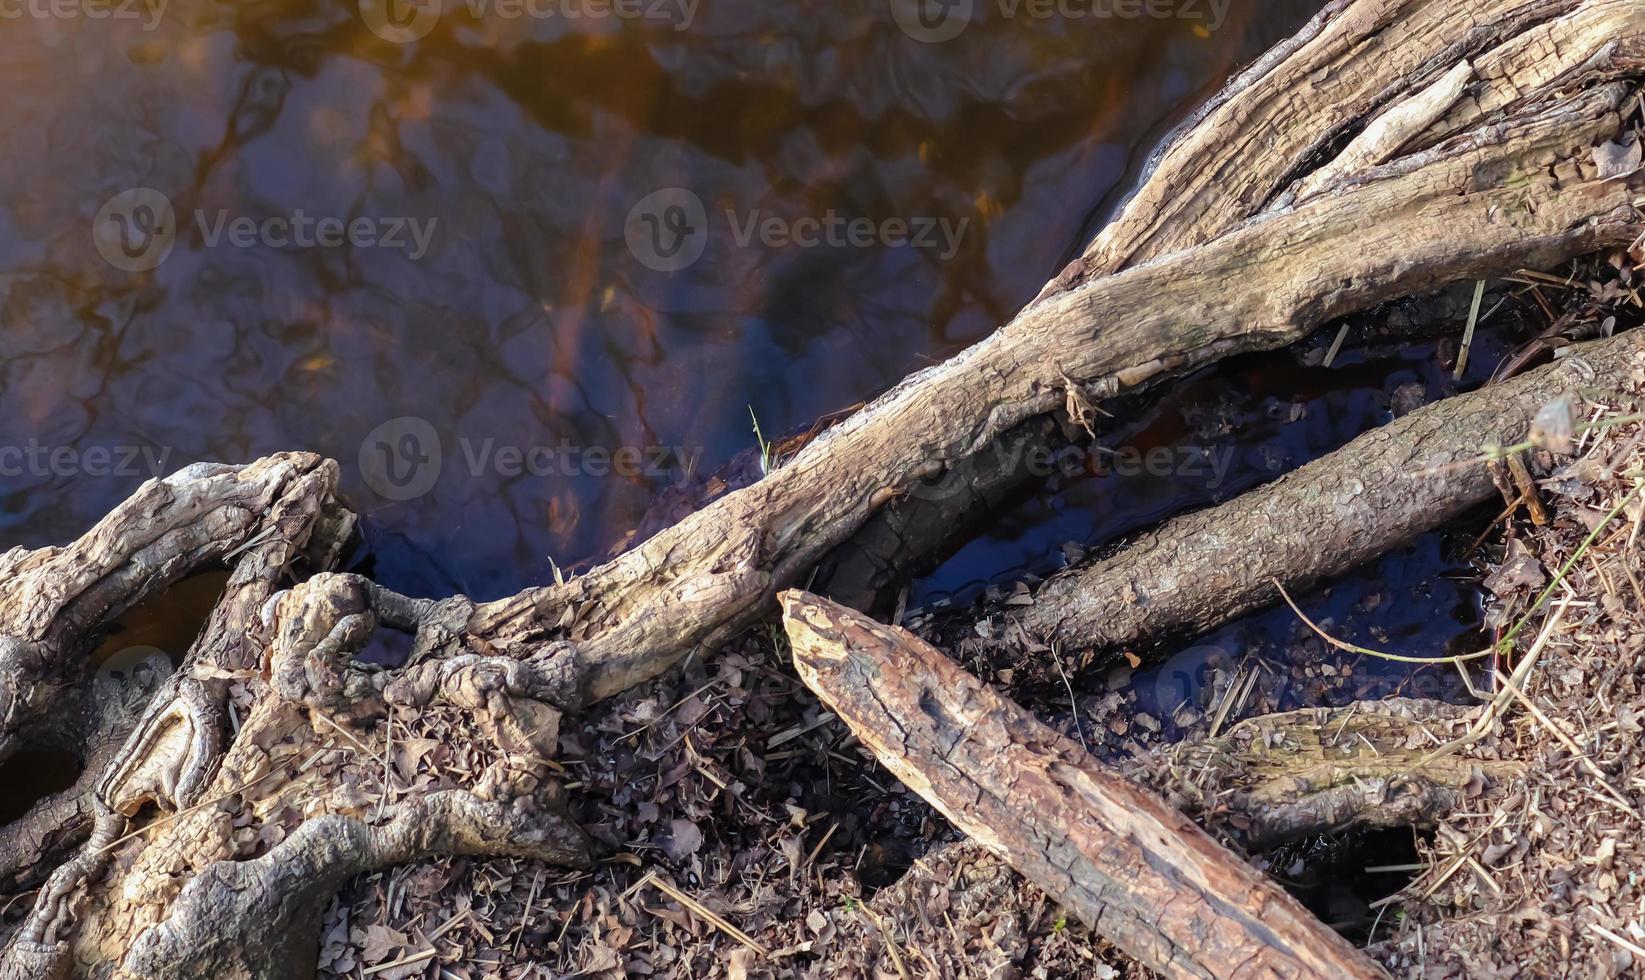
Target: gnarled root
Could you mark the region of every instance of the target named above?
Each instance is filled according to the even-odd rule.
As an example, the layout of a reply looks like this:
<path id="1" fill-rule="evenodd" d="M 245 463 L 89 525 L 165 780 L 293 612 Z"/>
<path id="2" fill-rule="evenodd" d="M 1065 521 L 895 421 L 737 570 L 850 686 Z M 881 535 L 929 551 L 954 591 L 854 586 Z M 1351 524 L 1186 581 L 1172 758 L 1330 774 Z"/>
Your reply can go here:
<path id="1" fill-rule="evenodd" d="M 408 601 L 354 575 L 322 574 L 275 594 L 270 555 L 255 551 L 246 557 L 211 625 L 146 713 L 96 791 L 97 830 L 79 855 L 53 875 L 5 962 L 15 973 L 118 963 L 117 975 L 138 977 L 295 976 L 313 968 L 319 914 L 330 895 L 352 874 L 436 853 L 516 855 L 582 866 L 589 862 L 589 840 L 567 816 L 550 760 L 556 748 L 560 710 L 545 700 L 558 685 L 554 648 L 523 661 L 469 653 L 417 663 L 398 673 L 363 667 L 352 660 L 382 623 L 440 628 L 454 605 Z"/>
<path id="2" fill-rule="evenodd" d="M 1259 848 L 1308 835 L 1357 827 L 1432 827 L 1465 798 L 1468 786 L 1511 778 L 1522 770 L 1514 763 L 1493 760 L 1472 751 L 1456 751 L 1467 728 L 1479 719 L 1479 710 L 1430 701 L 1398 698 L 1335 709 L 1307 709 L 1253 718 L 1216 737 L 1195 737 L 1139 759 L 1128 771 L 1134 779 L 1157 790 L 1175 806 L 1247 846 Z"/>
<path id="3" fill-rule="evenodd" d="M 313 523 L 340 521 L 333 498 L 337 464 L 308 453 L 283 453 L 241 466 L 198 463 L 162 480 L 151 480 L 73 544 L 30 551 L 17 548 L 0 556 L 0 760 L 25 744 L 47 744 L 82 750 L 96 723 L 90 700 L 88 652 L 100 628 L 136 604 L 159 593 L 190 572 L 224 560 L 249 544 L 276 534 L 307 539 Z"/>

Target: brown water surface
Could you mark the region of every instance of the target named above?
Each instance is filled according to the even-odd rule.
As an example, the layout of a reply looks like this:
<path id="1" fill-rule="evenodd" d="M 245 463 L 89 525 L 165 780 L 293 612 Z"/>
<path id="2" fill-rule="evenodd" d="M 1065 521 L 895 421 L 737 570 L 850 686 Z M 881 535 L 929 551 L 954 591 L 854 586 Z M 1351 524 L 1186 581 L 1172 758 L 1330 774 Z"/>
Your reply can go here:
<path id="1" fill-rule="evenodd" d="M 279 449 L 311 449 L 342 461 L 345 489 L 364 516 L 376 576 L 405 592 L 497 596 L 550 578 L 549 567 L 604 553 L 663 489 L 752 445 L 750 408 L 769 437 L 880 392 L 911 370 L 951 354 L 1010 316 L 1089 236 L 1165 132 L 1233 72 L 1310 16 L 1317 2 L 1231 0 L 1225 20 L 1009 17 L 992 1 L 956 40 L 926 45 L 900 32 L 886 3 L 702 2 L 688 24 L 662 19 L 473 16 L 455 1 L 426 38 L 398 45 L 371 32 L 354 4 L 279 0 L 234 4 L 173 0 L 153 19 L 24 16 L 0 20 L 0 548 L 64 542 L 146 479 L 198 459 L 242 461 Z M 177 243 L 158 269 L 130 273 L 103 259 L 91 238 L 100 209 L 117 194 L 140 187 L 158 190 L 176 210 Z M 686 187 L 704 203 L 711 230 L 701 259 L 672 274 L 648 268 L 629 247 L 630 212 L 653 190 Z M 832 216 L 963 228 L 952 247 L 739 244 L 738 222 Z M 339 247 L 213 235 L 220 222 L 299 216 L 432 226 L 424 255 L 382 244 Z M 360 461 L 406 446 L 404 416 L 424 421 L 438 443 L 440 469 L 420 496 L 371 486 Z M 614 477 L 594 454 L 661 447 Z M 557 462 L 534 475 L 502 461 L 544 447 Z M 135 235 L 154 215 L 132 210 L 103 218 Z M 427 443 L 399 462 L 433 461 Z"/>

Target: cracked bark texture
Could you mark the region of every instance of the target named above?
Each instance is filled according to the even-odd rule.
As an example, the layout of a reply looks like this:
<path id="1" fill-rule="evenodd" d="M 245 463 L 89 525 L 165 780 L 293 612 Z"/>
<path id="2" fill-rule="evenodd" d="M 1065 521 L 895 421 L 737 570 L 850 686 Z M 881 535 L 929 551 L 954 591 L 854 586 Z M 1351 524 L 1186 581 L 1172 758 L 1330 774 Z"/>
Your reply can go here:
<path id="1" fill-rule="evenodd" d="M 1524 439 L 1538 410 L 1564 395 L 1614 402 L 1626 379 L 1645 362 L 1645 336 L 1636 331 L 1581 346 L 1568 356 L 1512 380 L 1431 404 L 1360 436 L 1338 450 L 1219 506 L 1179 517 L 1135 539 L 1113 556 L 1053 574 L 1034 591 L 1033 604 L 1004 611 L 987 629 L 996 639 L 1020 649 L 1024 635 L 1030 643 L 1082 654 L 1074 661 L 1084 666 L 1106 662 L 1099 654 L 1175 635 L 1196 635 L 1279 599 L 1273 580 L 1298 588 L 1339 575 L 1452 520 L 1495 495 L 1496 488 L 1482 459 L 1488 447 L 1514 445 Z"/>
<path id="2" fill-rule="evenodd" d="M 1384 972 L 1249 865 L 1223 848 L 1178 811 L 1102 764 L 958 667 L 942 653 L 897 627 L 887 627 L 836 604 L 796 590 L 783 593 L 784 617 L 799 674 L 887 769 L 1091 927 L 1146 965 L 1175 977 L 1380 977 Z"/>
<path id="3" fill-rule="evenodd" d="M 14 607 L 72 617 L 73 628 L 36 630 L 66 652 L 83 647 L 102 620 L 179 576 L 192 562 L 233 557 L 234 568 L 205 627 L 178 668 L 115 692 L 82 782 L 0 836 L 0 857 L 32 850 L 40 858 L 89 825 L 91 838 L 47 879 L 29 916 L 0 958 L 0 976 L 22 978 L 90 974 L 132 977 L 294 977 L 312 974 L 319 912 L 339 885 L 355 873 L 435 853 L 510 854 L 584 865 L 588 839 L 568 821 L 546 761 L 556 750 L 558 713 L 533 697 L 563 684 L 552 655 L 515 660 L 470 653 L 414 663 L 402 672 L 360 669 L 351 660 L 378 627 L 419 632 L 414 648 L 424 657 L 472 607 L 465 599 L 434 602 L 405 599 L 356 576 L 321 573 L 292 585 L 298 571 L 333 567 L 354 521 L 335 501 L 336 463 L 291 453 L 240 467 L 197 467 L 146 487 L 76 545 L 12 558 L 14 569 L 50 569 L 57 579 L 26 575 L 6 597 Z M 402 736 L 436 735 L 456 758 L 432 784 L 407 785 L 387 767 L 395 711 Z M 82 598 L 64 602 L 65 587 L 85 582 Z M 65 822 L 42 837 L 48 822 Z"/>
<path id="4" fill-rule="evenodd" d="M 90 833 L 96 815 L 92 793 L 105 772 L 117 762 L 124 744 L 152 697 L 174 671 L 165 655 L 156 653 L 129 668 L 123 676 L 101 675 L 94 679 L 95 721 L 84 745 L 85 766 L 72 787 L 39 800 L 24 816 L 0 828 L 0 879 L 10 893 L 25 891 L 37 885 L 67 852 L 78 846 Z"/>
<path id="5" fill-rule="evenodd" d="M 1460 737 L 1478 718 L 1481 710 L 1423 700 L 1394 699 L 1333 709 L 1311 709 L 1253 718 L 1219 737 L 1194 736 L 1182 743 L 1154 748 L 1120 764 L 1126 775 L 1238 849 L 1259 849 L 1287 840 L 1359 826 L 1430 826 L 1462 802 L 1470 785 L 1515 777 L 1523 768 L 1517 763 L 1494 760 L 1478 741 L 1437 756 L 1432 747 Z M 887 932 L 900 937 L 942 933 L 949 911 L 958 922 L 982 918 L 996 941 L 1004 929 L 1007 941 L 976 944 L 977 966 L 984 973 L 1011 968 L 1007 951 L 1023 924 L 1039 920 L 1046 897 L 976 839 L 966 838 L 931 849 L 894 883 L 877 892 L 869 904 L 888 924 Z M 864 936 L 882 972 L 894 968 L 877 930 Z"/>
<path id="6" fill-rule="evenodd" d="M 191 571 L 217 563 L 273 528 L 278 514 L 318 509 L 318 504 L 305 498 L 317 488 L 316 473 L 336 465 L 311 454 L 286 452 L 245 466 L 198 463 L 162 480 L 151 480 L 73 544 L 30 551 L 18 547 L 0 556 L 0 761 L 25 744 L 53 745 L 80 751 L 96 722 L 90 701 L 88 654 L 99 628 L 140 602 L 154 596 Z M 68 704 L 62 691 L 74 690 L 81 700 Z"/>
<path id="7" fill-rule="evenodd" d="M 1638 236 L 1640 175 L 1602 180 L 1591 151 L 1621 133 L 1645 58 L 1645 11 L 1635 0 L 1480 0 L 1463 16 L 1442 0 L 1343 1 L 1245 73 L 1172 143 L 1117 225 L 1093 244 L 1094 257 L 984 342 L 904 382 L 803 448 L 791 462 L 577 579 L 494 602 L 408 600 L 352 575 L 293 575 L 332 568 L 352 518 L 334 502 L 335 464 L 293 453 L 241 467 L 201 465 L 145 488 L 74 545 L 0 557 L 0 757 L 33 742 L 85 745 L 93 713 L 64 706 L 89 703 L 86 650 L 100 625 L 204 563 L 233 560 L 235 570 L 210 623 L 90 789 L 90 841 L 52 874 L 0 964 L 0 978 L 86 973 L 121 976 L 284 975 L 313 948 L 303 908 L 338 875 L 442 848 L 532 855 L 577 866 L 589 861 L 587 839 L 566 819 L 549 765 L 560 715 L 658 674 L 693 649 L 716 643 L 771 610 L 771 598 L 893 502 L 966 474 L 966 462 L 1012 431 L 1058 411 L 1077 418 L 1099 401 L 1242 351 L 1282 347 L 1342 313 L 1516 265 L 1546 265 Z M 1366 126 L 1402 134 L 1432 117 L 1431 87 L 1467 60 L 1471 73 L 1455 105 L 1397 147 L 1386 138 L 1313 185 L 1299 185 Z M 415 632 L 411 662 L 401 671 L 372 670 L 351 660 L 379 628 Z M 404 740 L 447 745 L 439 764 L 384 762 Z M 1061 764 L 1065 791 L 1089 795 L 1082 768 Z M 218 907 L 245 910 L 231 922 L 212 919 Z M 1154 947 L 1166 963 L 1189 949 Z M 1308 926 L 1274 905 L 1286 928 Z M 433 814 L 430 793 L 455 794 Z M 1117 884 L 1098 897 L 1123 904 Z"/>
<path id="8" fill-rule="evenodd" d="M 438 630 L 452 604 L 409 601 L 356 576 L 324 573 L 278 590 L 292 554 L 336 543 L 275 535 L 243 556 L 206 630 L 143 717 L 93 794 L 97 828 L 79 855 L 54 873 L 0 964 L 0 977 L 112 972 L 113 977 L 297 977 L 312 974 L 320 911 L 338 887 L 353 874 L 436 853 L 518 855 L 583 867 L 589 863 L 589 840 L 567 817 L 548 762 L 557 748 L 559 713 L 535 697 L 562 681 L 540 662 L 468 654 L 411 664 L 401 671 L 363 668 L 352 661 L 376 629 L 407 625 L 410 615 Z M 413 757 L 409 774 L 392 753 L 394 740 L 441 746 L 440 760 Z"/>

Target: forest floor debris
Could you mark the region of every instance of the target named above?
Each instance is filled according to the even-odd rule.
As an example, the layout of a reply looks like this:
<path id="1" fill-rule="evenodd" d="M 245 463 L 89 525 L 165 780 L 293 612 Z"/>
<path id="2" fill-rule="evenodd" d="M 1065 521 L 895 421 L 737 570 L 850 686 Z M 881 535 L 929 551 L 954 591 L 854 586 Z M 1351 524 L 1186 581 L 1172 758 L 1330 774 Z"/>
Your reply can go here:
<path id="1" fill-rule="evenodd" d="M 708 663 L 698 661 L 601 704 L 563 732 L 561 753 L 576 815 L 611 854 L 593 873 L 578 873 L 521 860 L 432 859 L 361 877 L 331 904 L 322 937 L 321 975 L 408 978 L 623 976 L 1125 977 L 1144 974 L 991 855 L 957 838 L 948 823 L 871 761 L 803 688 L 775 631 L 753 631 Z M 1645 948 L 1645 894 L 1637 854 L 1645 781 L 1635 777 L 1645 713 L 1645 607 L 1636 541 L 1642 510 L 1635 503 L 1563 579 L 1549 603 L 1562 617 L 1521 688 L 1536 712 L 1514 697 L 1470 754 L 1528 763 L 1528 778 L 1472 787 L 1473 797 L 1428 840 L 1411 866 L 1364 877 L 1365 856 L 1336 841 L 1313 840 L 1253 859 L 1283 878 L 1314 873 L 1332 861 L 1392 893 L 1416 872 L 1395 903 L 1350 902 L 1346 919 L 1371 918 L 1372 951 L 1401 976 L 1536 972 L 1554 962 L 1593 962 L 1602 973 L 1621 973 Z M 997 660 L 968 663 L 1099 755 L 1132 767 L 1147 766 L 1157 749 L 1298 704 L 1345 704 L 1364 692 L 1364 668 L 1297 622 L 1281 664 L 1196 663 L 1189 696 L 1150 715 L 1128 661 L 1071 686 L 1060 671 L 1047 680 Z M 1501 592 L 1489 625 L 1511 623 L 1611 505 L 1630 490 L 1629 469 L 1642 465 L 1645 428 L 1633 423 L 1583 436 L 1580 459 L 1540 481 L 1554 518 L 1545 528 L 1517 519 L 1484 574 Z M 1583 318 L 1609 330 L 1608 307 L 1634 304 L 1632 279 L 1604 260 L 1577 265 L 1572 275 L 1518 281 L 1504 317 L 1533 302 L 1558 323 Z M 1432 695 L 1449 667 L 1420 670 L 1386 693 Z M 390 761 L 397 768 L 425 744 L 409 731 Z M 1370 618 L 1400 595 L 1367 596 L 1353 610 Z M 1331 588 L 1375 591 L 1370 582 L 1344 581 Z M 1589 412 L 1621 414 L 1621 398 Z M 397 776 L 414 781 L 419 761 Z"/>

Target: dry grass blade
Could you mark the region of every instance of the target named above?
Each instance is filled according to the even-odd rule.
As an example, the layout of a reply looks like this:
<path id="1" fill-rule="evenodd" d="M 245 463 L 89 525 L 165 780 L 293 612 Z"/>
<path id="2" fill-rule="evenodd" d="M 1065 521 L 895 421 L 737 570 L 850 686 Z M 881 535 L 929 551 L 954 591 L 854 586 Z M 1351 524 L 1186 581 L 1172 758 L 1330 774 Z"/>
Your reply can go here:
<path id="1" fill-rule="evenodd" d="M 1476 327 L 1478 322 L 1486 281 L 1482 280 L 1477 282 L 1471 305 L 1469 316 L 1459 350 L 1456 366 L 1453 375 L 1454 379 L 1460 380 L 1465 373 Z"/>
<path id="2" fill-rule="evenodd" d="M 1589 923 L 1588 928 L 1592 931 L 1617 945 L 1640 959 L 1645 961 L 1645 949 L 1633 943 L 1612 931 L 1595 923 Z"/>
<path id="3" fill-rule="evenodd" d="M 765 959 L 771 958 L 771 950 L 689 895 L 651 871 L 628 891 L 629 895 L 649 884 L 687 908 L 691 912 Z"/>
<path id="4" fill-rule="evenodd" d="M 1504 686 L 1526 709 L 1541 726 L 1557 739 L 1624 810 L 1638 818 L 1638 812 L 1622 793 L 1612 785 L 1591 758 L 1554 720 L 1550 718 L 1521 690 L 1507 678 L 1503 678 Z"/>
<path id="5" fill-rule="evenodd" d="M 911 975 L 906 966 L 896 941 L 880 916 L 876 914 L 865 904 L 860 904 L 856 907 L 863 912 L 883 938 L 886 945 L 886 949 L 894 967 L 903 980 L 911 980 Z"/>
<path id="6" fill-rule="evenodd" d="M 1412 664 L 1452 664 L 1490 656 L 1495 651 L 1487 650 L 1447 657 L 1429 658 L 1415 657 L 1393 654 L 1353 644 L 1333 637 L 1306 615 L 1294 601 L 1278 578 L 1271 580 L 1285 602 L 1304 624 L 1331 646 L 1344 651 L 1394 662 Z"/>

